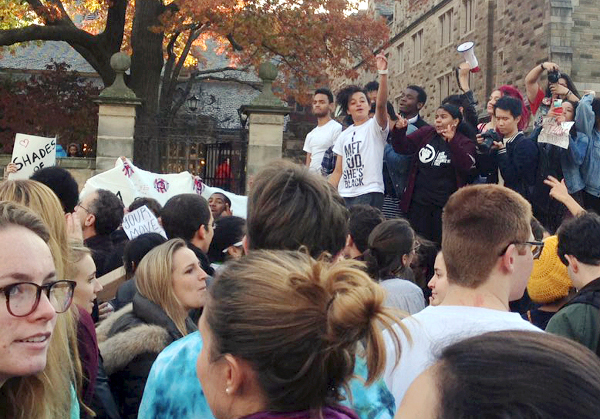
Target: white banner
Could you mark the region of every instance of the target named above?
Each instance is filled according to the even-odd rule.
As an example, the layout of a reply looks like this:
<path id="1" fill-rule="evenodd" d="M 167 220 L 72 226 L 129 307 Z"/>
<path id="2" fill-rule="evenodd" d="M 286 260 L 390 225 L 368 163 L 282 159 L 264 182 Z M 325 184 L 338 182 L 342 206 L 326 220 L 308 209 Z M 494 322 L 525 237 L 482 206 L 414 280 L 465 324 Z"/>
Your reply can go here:
<path id="1" fill-rule="evenodd" d="M 96 189 L 106 189 L 116 194 L 127 208 L 136 197 L 148 197 L 156 199 L 161 205 L 165 204 L 169 198 L 179 194 L 188 193 L 197 193 L 207 199 L 215 192 L 222 193 L 232 201 L 232 214 L 246 219 L 247 197 L 234 194 L 219 188 L 211 187 L 203 183 L 200 177 L 191 175 L 188 171 L 175 174 L 158 174 L 142 170 L 133 165 L 129 159 L 117 159 L 114 168 L 93 177 L 87 180 L 81 193 L 81 197 Z"/>
<path id="2" fill-rule="evenodd" d="M 23 134 L 16 134 L 11 162 L 17 166 L 17 172 L 9 174 L 9 179 L 27 179 L 36 171 L 46 167 L 54 166 L 56 163 L 56 139 Z"/>

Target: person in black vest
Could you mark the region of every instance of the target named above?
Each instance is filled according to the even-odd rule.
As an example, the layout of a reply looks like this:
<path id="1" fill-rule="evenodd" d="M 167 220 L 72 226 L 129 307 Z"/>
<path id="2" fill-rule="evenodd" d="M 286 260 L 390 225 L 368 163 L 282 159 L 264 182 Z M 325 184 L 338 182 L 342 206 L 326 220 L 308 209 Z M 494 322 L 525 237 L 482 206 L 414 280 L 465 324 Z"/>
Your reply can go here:
<path id="1" fill-rule="evenodd" d="M 211 266 L 207 254 L 214 235 L 214 219 L 207 200 L 196 194 L 180 194 L 169 199 L 164 206 L 161 212 L 161 219 L 162 225 L 169 239 L 178 238 L 185 240 L 189 248 L 194 251 L 200 262 L 203 270 L 209 275 L 213 276 L 214 270 Z"/>
<path id="2" fill-rule="evenodd" d="M 574 298 L 552 317 L 545 331 L 572 339 L 586 346 L 600 355 L 600 216 L 594 213 L 584 213 L 562 225 L 558 231 L 558 255 L 567 268 L 573 284 L 578 291 Z"/>

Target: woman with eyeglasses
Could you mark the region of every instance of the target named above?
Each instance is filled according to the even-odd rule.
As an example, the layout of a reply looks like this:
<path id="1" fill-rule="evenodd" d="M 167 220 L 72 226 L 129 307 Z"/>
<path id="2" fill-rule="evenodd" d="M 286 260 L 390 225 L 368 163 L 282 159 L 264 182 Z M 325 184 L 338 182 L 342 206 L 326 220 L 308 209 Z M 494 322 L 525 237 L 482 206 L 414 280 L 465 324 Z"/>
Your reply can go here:
<path id="1" fill-rule="evenodd" d="M 43 221 L 30 210 L 14 203 L 3 201 L 0 205 L 0 242 L 5 244 L 0 255 L 0 345 L 0 416 L 10 418 L 16 417 L 48 419 L 78 417 L 80 410 L 72 408 L 73 394 L 72 377 L 67 362 L 62 363 L 69 355 L 64 323 L 65 315 L 56 315 L 68 310 L 71 304 L 75 282 L 61 280 L 56 269 L 52 253 L 48 245 L 50 234 Z"/>
<path id="2" fill-rule="evenodd" d="M 425 308 L 425 300 L 423 292 L 414 282 L 414 276 L 410 266 L 415 256 L 418 245 L 415 234 L 408 221 L 404 219 L 394 219 L 384 221 L 375 227 L 368 238 L 368 248 L 363 254 L 363 259 L 367 265 L 367 272 L 369 276 L 381 284 L 387 292 L 385 306 L 397 308 L 412 314 L 416 313 Z"/>
<path id="3" fill-rule="evenodd" d="M 194 252 L 188 248 L 182 239 L 173 239 L 150 250 L 141 261 L 135 273 L 137 290 L 132 302 L 115 313 L 96 328 L 100 349 L 122 419 L 137 418 L 138 410 L 151 367 L 160 352 L 171 343 L 196 330 L 196 325 L 189 316 L 190 310 L 203 308 L 206 291 L 206 274 L 202 269 L 199 261 Z"/>
<path id="4" fill-rule="evenodd" d="M 0 200 L 13 202 L 21 204 L 35 212 L 43 221 L 48 228 L 49 236 L 48 245 L 52 253 L 58 278 L 65 279 L 66 267 L 69 263 L 69 252 L 67 226 L 69 222 L 73 224 L 73 216 L 69 214 L 65 215 L 59 199 L 50 188 L 39 182 L 31 180 L 10 180 L 0 183 Z M 62 387 L 60 391 L 73 387 L 77 390 L 77 394 L 73 393 L 71 411 L 79 415 L 80 408 L 89 413 L 91 413 L 85 404 L 80 404 L 83 381 L 83 374 L 79 354 L 77 335 L 79 313 L 76 307 L 72 306 L 65 315 L 59 317 L 55 330 L 55 335 L 60 337 L 53 340 L 49 350 L 49 357 L 59 363 L 70 380 L 69 384 Z M 55 387 L 55 382 L 44 376 L 44 386 Z"/>

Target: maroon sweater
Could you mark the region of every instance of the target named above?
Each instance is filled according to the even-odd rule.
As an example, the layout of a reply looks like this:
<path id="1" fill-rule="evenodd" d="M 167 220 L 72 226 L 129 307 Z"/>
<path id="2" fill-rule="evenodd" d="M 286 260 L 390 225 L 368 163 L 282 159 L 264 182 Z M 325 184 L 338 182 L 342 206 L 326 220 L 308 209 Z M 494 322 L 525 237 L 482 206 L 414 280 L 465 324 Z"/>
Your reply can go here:
<path id="1" fill-rule="evenodd" d="M 413 155 L 406 188 L 402 196 L 400 203 L 400 208 L 403 212 L 407 213 L 409 209 L 415 184 L 416 178 L 418 174 L 418 152 L 431 141 L 437 133 L 434 127 L 427 125 L 406 136 L 406 128 L 398 130 L 394 129 L 391 136 L 391 141 L 394 151 L 400 154 L 409 154 Z M 457 131 L 454 138 L 448 142 L 451 153 L 451 163 L 455 170 L 457 187 L 461 187 L 465 185 L 469 173 L 475 162 L 476 146 L 470 139 Z"/>

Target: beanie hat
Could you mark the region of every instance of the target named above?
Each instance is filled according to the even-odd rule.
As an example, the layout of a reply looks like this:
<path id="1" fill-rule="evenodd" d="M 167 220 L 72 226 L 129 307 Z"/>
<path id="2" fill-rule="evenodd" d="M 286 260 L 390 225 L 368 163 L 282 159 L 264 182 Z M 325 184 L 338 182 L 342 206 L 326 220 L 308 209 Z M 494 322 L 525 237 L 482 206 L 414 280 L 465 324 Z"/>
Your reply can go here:
<path id="1" fill-rule="evenodd" d="M 528 294 L 533 302 L 543 304 L 553 302 L 567 296 L 573 285 L 568 273 L 567 267 L 560 260 L 557 253 L 558 236 L 550 236 L 544 240 L 544 247 L 539 259 L 534 260 L 534 264 L 530 279 L 527 286 Z"/>

